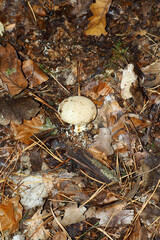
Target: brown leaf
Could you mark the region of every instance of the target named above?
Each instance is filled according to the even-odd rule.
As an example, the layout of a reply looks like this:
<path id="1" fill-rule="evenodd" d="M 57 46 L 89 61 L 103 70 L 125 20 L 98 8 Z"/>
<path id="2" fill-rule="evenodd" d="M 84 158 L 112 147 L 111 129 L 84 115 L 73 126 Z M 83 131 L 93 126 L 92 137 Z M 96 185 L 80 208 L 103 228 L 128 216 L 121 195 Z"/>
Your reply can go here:
<path id="1" fill-rule="evenodd" d="M 36 116 L 40 110 L 40 105 L 39 103 L 34 101 L 32 98 L 28 97 L 22 97 L 20 98 L 12 99 L 0 98 L 0 124 L 4 125 L 8 125 L 12 120 L 15 124 L 21 124 L 23 119 L 30 120 L 31 118 Z"/>
<path id="2" fill-rule="evenodd" d="M 160 61 L 153 63 L 152 64 L 147 66 L 144 68 L 142 68 L 143 73 L 145 74 L 144 81 L 144 86 L 147 88 L 152 88 L 157 86 L 160 85 Z"/>
<path id="3" fill-rule="evenodd" d="M 46 14 L 47 14 L 45 9 L 40 5 L 36 5 L 36 3 L 33 7 L 33 10 L 37 15 L 42 16 L 46 16 Z"/>
<path id="4" fill-rule="evenodd" d="M 1 230 L 4 231 L 8 230 L 10 234 L 15 232 L 18 231 L 19 227 L 19 222 L 22 218 L 22 210 L 23 210 L 22 206 L 19 202 L 19 200 L 20 200 L 18 196 L 14 197 L 15 198 L 5 200 L 3 204 L 0 204 L 0 218 Z"/>
<path id="5" fill-rule="evenodd" d="M 68 238 L 67 239 L 67 234 L 66 233 L 61 231 L 57 231 L 55 235 L 54 233 L 54 237 L 51 239 L 56 240 L 67 240 Z"/>
<path id="6" fill-rule="evenodd" d="M 90 35 L 101 36 L 101 34 L 106 35 L 107 35 L 107 33 L 105 29 L 106 25 L 106 15 L 108 11 L 111 4 L 112 0 L 96 0 L 96 3 L 93 3 L 90 7 L 91 10 L 93 14 L 93 16 L 89 18 L 89 22 L 87 30 L 83 33 L 86 35 Z"/>
<path id="7" fill-rule="evenodd" d="M 76 15 L 76 17 L 79 17 L 85 14 L 86 14 L 87 10 L 89 10 L 89 7 L 92 2 L 92 0 L 76 0 L 78 1 L 73 1 L 73 5 L 72 3 L 73 9 L 71 13 L 74 15 Z"/>
<path id="8" fill-rule="evenodd" d="M 141 224 L 139 218 L 134 222 L 133 229 L 130 236 L 129 236 L 128 240 L 131 240 L 142 239 L 142 229 Z"/>
<path id="9" fill-rule="evenodd" d="M 63 226 L 67 226 L 75 223 L 78 223 L 85 220 L 85 218 L 84 214 L 86 210 L 86 207 L 82 206 L 83 207 L 78 207 L 77 204 L 73 203 L 73 204 L 71 203 L 66 206 L 63 218 L 60 216 L 57 217 L 59 221 Z M 58 226 L 56 220 L 53 220 L 52 226 L 56 229 L 58 228 Z"/>
<path id="10" fill-rule="evenodd" d="M 32 88 L 37 85 L 39 85 L 48 80 L 49 77 L 40 69 L 34 61 L 29 59 L 29 60 L 24 61 L 23 64 L 22 68 L 25 75 L 29 82 L 29 87 Z"/>
<path id="11" fill-rule="evenodd" d="M 10 94 L 13 95 L 20 93 L 21 91 L 27 87 L 28 83 L 23 74 L 21 70 L 21 62 L 18 58 L 16 51 L 12 45 L 8 44 L 7 43 L 6 47 L 0 46 L 0 84 L 5 88 L 7 88 Z"/>
<path id="12" fill-rule="evenodd" d="M 86 95 L 91 97 L 92 99 L 96 100 L 101 96 L 107 96 L 109 94 L 114 92 L 112 88 L 109 86 L 108 85 L 108 84 L 102 81 L 99 81 L 98 84 L 95 85 L 91 90 L 87 90 L 86 93 Z"/>
<path id="13" fill-rule="evenodd" d="M 101 208 L 99 208 L 96 212 L 96 218 L 100 219 L 99 223 L 101 227 L 102 226 L 113 227 L 124 226 L 130 224 L 131 224 L 132 221 L 134 217 L 134 210 L 130 209 L 123 209 L 125 205 L 124 203 L 120 203 L 117 205 L 111 205 L 111 207 L 105 209 Z"/>
<path id="14" fill-rule="evenodd" d="M 114 152 L 112 147 L 111 146 L 112 141 L 111 134 L 110 130 L 107 128 L 99 128 L 99 134 L 95 136 L 94 142 L 93 142 L 92 146 L 103 152 L 108 156 L 113 154 Z"/>
<path id="15" fill-rule="evenodd" d="M 33 120 L 24 120 L 23 124 L 19 125 L 14 123 L 15 122 L 11 122 L 11 127 L 15 137 L 15 139 L 20 141 L 24 143 L 29 145 L 29 144 L 33 142 L 30 138 L 32 135 L 37 133 L 40 132 L 41 128 L 43 124 L 42 116 L 40 113 L 39 115 L 33 118 L 31 119 Z"/>
<path id="16" fill-rule="evenodd" d="M 41 213 L 41 209 L 39 209 L 32 217 L 31 219 L 26 221 L 27 227 L 27 231 L 26 235 L 30 238 L 27 239 L 38 240 L 36 239 L 47 240 L 49 237 L 49 231 L 45 229 L 44 224 L 43 218 Z M 31 236 L 33 237 L 30 237 Z"/>

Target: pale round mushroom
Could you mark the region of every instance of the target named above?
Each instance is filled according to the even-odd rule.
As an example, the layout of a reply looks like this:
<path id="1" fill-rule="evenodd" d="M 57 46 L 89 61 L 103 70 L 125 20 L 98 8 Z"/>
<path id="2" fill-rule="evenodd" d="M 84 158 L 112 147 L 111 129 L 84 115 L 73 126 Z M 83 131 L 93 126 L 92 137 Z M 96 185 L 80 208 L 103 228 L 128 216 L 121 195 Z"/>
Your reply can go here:
<path id="1" fill-rule="evenodd" d="M 95 118 L 97 114 L 97 110 L 96 106 L 89 98 L 82 96 L 72 96 L 63 100 L 59 106 L 58 111 L 58 112 L 60 116 L 63 121 L 70 124 L 82 126 L 80 125 L 86 125 L 95 119 Z"/>

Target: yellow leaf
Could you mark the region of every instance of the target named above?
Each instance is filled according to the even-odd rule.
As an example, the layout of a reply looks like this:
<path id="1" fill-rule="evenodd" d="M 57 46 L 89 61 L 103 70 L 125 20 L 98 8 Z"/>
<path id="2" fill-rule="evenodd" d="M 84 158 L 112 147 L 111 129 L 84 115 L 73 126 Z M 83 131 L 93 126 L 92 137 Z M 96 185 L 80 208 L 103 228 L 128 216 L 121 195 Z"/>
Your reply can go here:
<path id="1" fill-rule="evenodd" d="M 111 4 L 112 0 L 96 0 L 96 3 L 94 3 L 90 6 L 91 12 L 92 10 L 93 15 L 90 19 L 89 17 L 89 23 L 87 29 L 84 33 L 86 35 L 90 35 L 101 36 L 101 34 L 106 35 L 107 35 L 107 33 L 105 29 L 106 25 L 106 15 L 108 11 Z"/>

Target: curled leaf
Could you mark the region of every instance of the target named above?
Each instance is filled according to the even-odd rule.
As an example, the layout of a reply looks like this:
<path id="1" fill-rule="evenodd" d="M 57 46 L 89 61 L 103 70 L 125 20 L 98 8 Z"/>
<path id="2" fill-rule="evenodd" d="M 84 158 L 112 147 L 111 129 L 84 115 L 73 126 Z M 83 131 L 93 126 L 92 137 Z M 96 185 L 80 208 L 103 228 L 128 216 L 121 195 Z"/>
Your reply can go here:
<path id="1" fill-rule="evenodd" d="M 6 47 L 0 46 L 0 83 L 3 87 L 7 89 L 11 95 L 15 95 L 19 93 L 27 87 L 28 83 L 21 70 L 21 62 L 18 58 L 17 53 L 13 46 L 9 44 L 7 44 Z"/>
<path id="2" fill-rule="evenodd" d="M 5 200 L 3 204 L 0 204 L 0 220 L 1 230 L 4 231 L 8 231 L 10 235 L 11 234 L 17 231 L 18 231 L 19 227 L 19 222 L 22 218 L 22 212 L 23 208 L 21 204 L 19 202 L 20 199 L 17 195 L 16 197 L 9 199 Z"/>
<path id="3" fill-rule="evenodd" d="M 107 35 L 107 33 L 105 29 L 106 25 L 106 15 L 108 11 L 111 4 L 112 0 L 96 0 L 96 3 L 93 3 L 90 7 L 91 10 L 93 14 L 93 16 L 89 18 L 89 22 L 86 32 L 85 30 L 85 35 L 90 35 L 101 36 L 101 34 L 106 35 Z"/>

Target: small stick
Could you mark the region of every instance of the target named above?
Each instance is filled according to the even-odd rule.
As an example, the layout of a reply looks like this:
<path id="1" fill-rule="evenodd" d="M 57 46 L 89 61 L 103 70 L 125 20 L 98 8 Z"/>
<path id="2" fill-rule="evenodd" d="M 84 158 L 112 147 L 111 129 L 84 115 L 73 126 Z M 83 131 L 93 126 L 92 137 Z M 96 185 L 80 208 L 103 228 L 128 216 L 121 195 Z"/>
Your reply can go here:
<path id="1" fill-rule="evenodd" d="M 80 86 L 81 76 L 81 63 L 79 62 L 77 62 L 77 72 L 78 86 L 78 96 L 81 96 Z"/>
<path id="2" fill-rule="evenodd" d="M 70 93 L 58 80 L 54 77 L 52 73 L 50 73 L 50 76 L 63 88 L 69 95 Z"/>
<path id="3" fill-rule="evenodd" d="M 35 14 L 31 5 L 29 1 L 27 1 L 27 3 L 32 13 L 33 17 L 35 21 L 36 23 L 37 21 Z"/>

